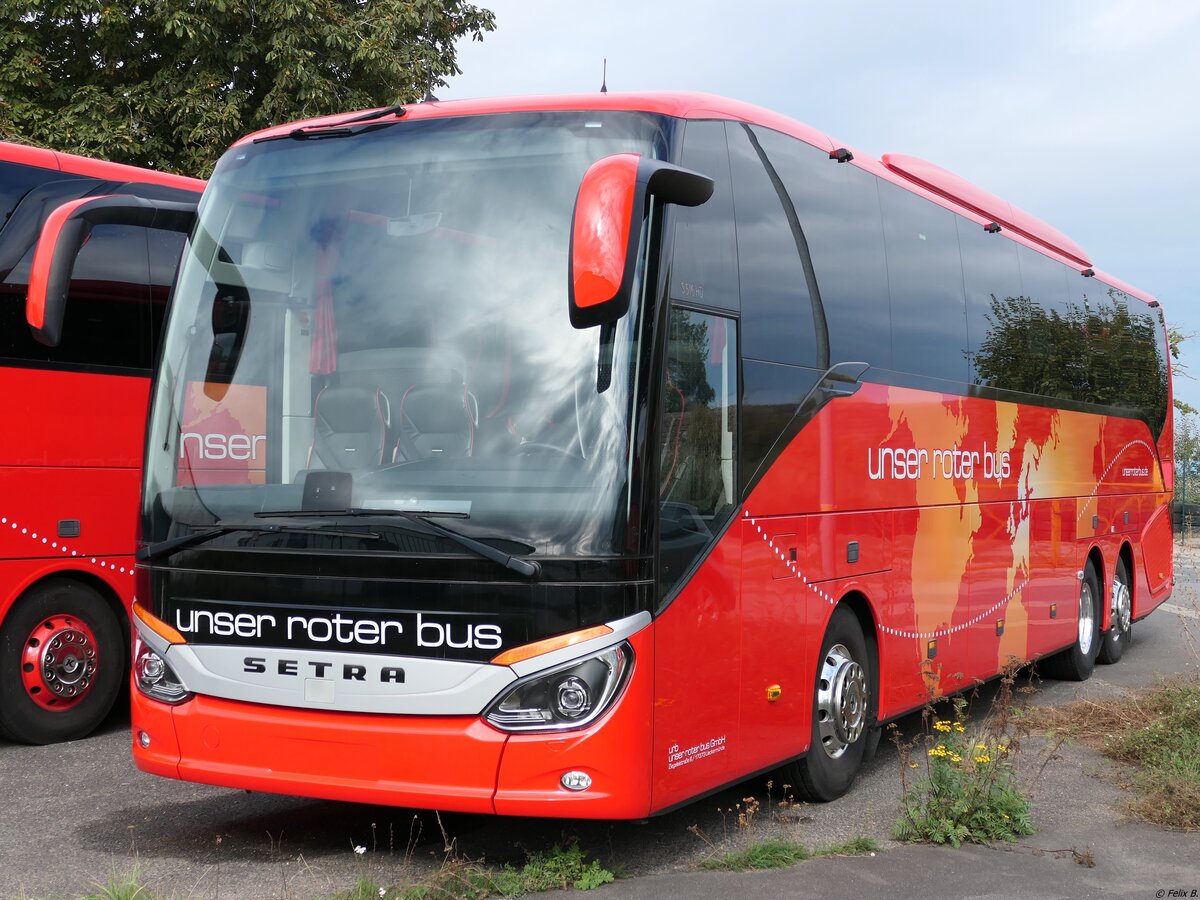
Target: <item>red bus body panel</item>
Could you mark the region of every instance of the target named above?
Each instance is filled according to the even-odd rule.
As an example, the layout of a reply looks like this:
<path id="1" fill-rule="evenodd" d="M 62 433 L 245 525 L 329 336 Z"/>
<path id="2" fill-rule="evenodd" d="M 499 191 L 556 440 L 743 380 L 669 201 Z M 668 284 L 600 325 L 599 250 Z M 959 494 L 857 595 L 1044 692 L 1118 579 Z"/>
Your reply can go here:
<path id="1" fill-rule="evenodd" d="M 99 367 L 77 362 L 28 362 L 15 339 L 0 367 L 0 421 L 5 422 L 0 448 L 0 627 L 28 591 L 49 577 L 64 576 L 98 590 L 105 605 L 100 614 L 110 618 L 121 609 L 127 616 L 134 589 L 133 566 L 150 375 L 145 363 L 129 359 L 128 368 Z M 16 184 L 61 181 L 63 173 L 110 181 L 160 185 L 200 193 L 205 181 L 0 141 L 0 162 L 43 171 L 19 174 Z M 140 268 L 113 271 L 129 281 L 81 281 L 73 289 L 85 302 L 95 295 L 148 306 L 152 301 L 144 249 Z M 10 272 L 5 269 L 5 303 L 18 304 L 24 319 L 23 281 L 7 282 Z M 123 645 L 117 655 L 102 647 L 101 656 L 119 666 L 129 650 Z M 14 733 L 20 739 L 45 740 L 28 734 Z M 11 315 L 9 327 L 24 327 Z M 113 359 L 111 365 L 125 367 L 125 361 Z M 2 677 L 13 678 L 11 668 Z"/>
<path id="2" fill-rule="evenodd" d="M 133 683 L 133 755 L 137 767 L 152 774 L 250 790 L 452 811 L 575 818 L 629 819 L 646 817 L 650 810 L 650 773 L 645 761 L 651 743 L 654 654 L 653 625 L 630 638 L 636 662 L 618 705 L 594 724 L 578 731 L 540 735 L 505 735 L 474 716 L 401 716 L 304 710 L 246 704 L 200 695 L 174 708 L 145 698 Z M 593 788 L 579 794 L 563 788 L 558 781 L 567 770 L 584 770 L 593 778 Z M 150 736 L 149 748 L 142 748 L 136 736 L 143 732 Z"/>
<path id="3" fill-rule="evenodd" d="M 53 573 L 72 572 L 105 582 L 127 605 L 133 597 L 132 566 L 149 378 L 0 367 L 0 419 L 20 425 L 8 429 L 0 446 L 0 561 L 4 574 L 0 584 L 0 621 L 29 585 Z M 79 537 L 58 537 L 59 520 L 77 520 L 80 524 Z"/>

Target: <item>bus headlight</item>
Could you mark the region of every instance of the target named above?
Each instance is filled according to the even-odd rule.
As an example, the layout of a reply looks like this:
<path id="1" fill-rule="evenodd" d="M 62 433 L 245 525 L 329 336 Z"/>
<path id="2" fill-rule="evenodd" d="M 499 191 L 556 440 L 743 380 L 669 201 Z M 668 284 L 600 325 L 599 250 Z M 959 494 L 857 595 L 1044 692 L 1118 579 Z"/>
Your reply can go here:
<path id="1" fill-rule="evenodd" d="M 134 650 L 134 677 L 139 690 L 151 698 L 170 704 L 178 704 L 190 698 L 191 694 L 182 683 L 176 674 L 159 653 L 138 638 Z"/>
<path id="2" fill-rule="evenodd" d="M 485 720 L 503 731 L 554 731 L 584 727 L 596 719 L 613 703 L 625 683 L 633 661 L 632 648 L 625 642 L 583 659 L 527 677 L 510 687 L 493 702 L 484 713 Z"/>

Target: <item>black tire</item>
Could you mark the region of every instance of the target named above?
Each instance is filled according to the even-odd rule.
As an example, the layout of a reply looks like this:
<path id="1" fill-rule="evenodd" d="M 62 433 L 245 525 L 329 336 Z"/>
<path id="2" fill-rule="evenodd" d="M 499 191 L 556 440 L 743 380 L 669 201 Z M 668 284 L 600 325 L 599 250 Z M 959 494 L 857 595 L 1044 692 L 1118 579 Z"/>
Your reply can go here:
<path id="1" fill-rule="evenodd" d="M 1132 578 L 1130 570 L 1125 560 L 1120 558 L 1117 565 L 1110 604 L 1111 609 L 1110 628 L 1102 634 L 1097 661 L 1102 664 L 1113 664 L 1119 662 L 1132 639 Z"/>
<path id="2" fill-rule="evenodd" d="M 1092 564 L 1088 562 L 1081 582 L 1077 615 L 1076 640 L 1070 647 L 1046 659 L 1038 668 L 1046 675 L 1060 680 L 1077 681 L 1087 680 L 1092 674 L 1100 648 L 1100 619 L 1103 597 L 1098 576 Z"/>
<path id="3" fill-rule="evenodd" d="M 873 754 L 879 742 L 880 730 L 876 725 L 875 702 L 870 689 L 874 682 L 874 663 L 857 617 L 847 606 L 839 606 L 834 612 L 822 642 L 814 679 L 810 749 L 804 757 L 787 767 L 782 774 L 788 783 L 795 785 L 806 799 L 823 802 L 838 798 L 848 791 L 861 767 Z M 827 711 L 838 703 L 828 701 L 839 697 L 842 701 L 841 729 Z M 823 706 L 821 700 L 823 693 L 827 701 Z"/>
<path id="4" fill-rule="evenodd" d="M 92 732 L 110 712 L 127 674 L 128 664 L 122 628 L 110 605 L 94 588 L 63 578 L 52 578 L 32 588 L 16 602 L 0 628 L 0 733 L 14 741 L 31 744 L 48 744 L 82 738 Z M 29 687 L 24 676 L 35 671 L 26 652 L 28 647 L 39 653 L 36 632 L 42 630 L 53 634 L 91 635 L 77 646 L 94 649 L 94 668 L 78 698 L 66 699 L 57 710 L 35 702 L 32 692 L 58 702 L 42 686 Z M 73 668 L 83 665 L 85 673 L 88 659 L 81 653 Z"/>

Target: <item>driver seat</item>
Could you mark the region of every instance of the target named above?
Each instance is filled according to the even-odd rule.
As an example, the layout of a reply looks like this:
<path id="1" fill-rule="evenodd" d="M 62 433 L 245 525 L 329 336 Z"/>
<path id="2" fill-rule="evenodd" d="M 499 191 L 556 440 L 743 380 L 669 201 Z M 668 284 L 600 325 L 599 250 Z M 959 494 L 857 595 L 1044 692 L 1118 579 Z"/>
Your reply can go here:
<path id="1" fill-rule="evenodd" d="M 378 387 L 362 385 L 328 387 L 322 390 L 316 400 L 314 412 L 314 437 L 309 453 L 308 468 L 358 472 L 378 467 L 384 460 L 390 418 L 387 399 Z"/>
<path id="2" fill-rule="evenodd" d="M 397 419 L 398 436 L 393 450 L 392 462 L 401 462 L 438 456 L 463 457 L 474 455 L 475 414 L 471 404 L 471 395 L 463 386 L 445 385 L 416 385 L 408 389 L 401 398 Z"/>

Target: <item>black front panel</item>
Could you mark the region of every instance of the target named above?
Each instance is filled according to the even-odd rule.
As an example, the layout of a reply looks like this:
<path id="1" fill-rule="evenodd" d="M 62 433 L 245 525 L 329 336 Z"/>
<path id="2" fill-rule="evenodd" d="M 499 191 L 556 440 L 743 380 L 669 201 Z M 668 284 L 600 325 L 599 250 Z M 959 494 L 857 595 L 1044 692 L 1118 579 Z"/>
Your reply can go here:
<path id="1" fill-rule="evenodd" d="M 152 570 L 154 613 L 184 635 L 190 644 L 214 644 L 269 648 L 311 649 L 484 662 L 512 647 L 614 620 L 650 608 L 651 584 L 641 581 L 598 581 L 590 583 L 506 583 L 495 580 L 442 580 L 421 560 L 383 562 L 366 558 L 357 576 L 341 570 L 354 567 L 355 557 L 342 556 L 327 574 L 303 573 L 265 576 L 265 572 L 232 572 L 203 568 L 159 568 Z M 298 560 L 267 553 L 241 553 L 235 557 L 275 571 L 296 571 Z M 193 552 L 187 558 L 212 563 L 234 558 L 236 554 Z M 485 575 L 470 561 L 460 560 L 460 569 L 470 577 Z"/>

